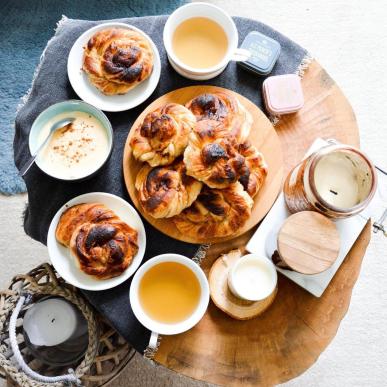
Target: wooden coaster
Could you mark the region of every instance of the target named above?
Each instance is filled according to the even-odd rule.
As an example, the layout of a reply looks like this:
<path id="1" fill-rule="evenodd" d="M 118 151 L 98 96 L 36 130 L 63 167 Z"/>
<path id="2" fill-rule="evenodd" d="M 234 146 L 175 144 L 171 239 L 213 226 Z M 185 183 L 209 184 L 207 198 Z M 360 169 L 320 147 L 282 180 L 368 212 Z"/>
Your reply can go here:
<path id="1" fill-rule="evenodd" d="M 209 282 L 211 299 L 217 307 L 230 316 L 239 320 L 245 320 L 254 318 L 262 313 L 272 304 L 277 292 L 277 287 L 269 297 L 261 301 L 249 301 L 240 299 L 232 294 L 228 287 L 227 280 L 229 270 L 242 255 L 240 250 L 236 249 L 224 254 L 217 259 L 210 270 L 209 277 Z"/>
<path id="2" fill-rule="evenodd" d="M 287 267 L 295 271 L 305 274 L 317 274 L 329 268 L 336 261 L 340 248 L 340 236 L 335 223 L 323 215 L 319 213 L 311 211 L 304 211 L 292 215 L 285 221 L 278 234 L 278 250 L 280 261 L 277 265 L 281 267 Z"/>

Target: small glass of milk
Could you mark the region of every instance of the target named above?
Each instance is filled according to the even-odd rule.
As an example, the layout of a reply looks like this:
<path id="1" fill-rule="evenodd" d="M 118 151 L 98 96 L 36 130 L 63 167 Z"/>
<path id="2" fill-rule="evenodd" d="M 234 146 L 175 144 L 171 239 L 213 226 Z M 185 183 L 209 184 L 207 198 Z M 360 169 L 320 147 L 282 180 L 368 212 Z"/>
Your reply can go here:
<path id="1" fill-rule="evenodd" d="M 275 266 L 270 260 L 265 257 L 259 256 L 255 254 L 248 254 L 237 261 L 231 268 L 228 274 L 228 285 L 230 290 L 235 296 L 248 301 L 260 301 L 265 299 L 271 295 L 275 291 L 277 283 L 277 274 Z"/>

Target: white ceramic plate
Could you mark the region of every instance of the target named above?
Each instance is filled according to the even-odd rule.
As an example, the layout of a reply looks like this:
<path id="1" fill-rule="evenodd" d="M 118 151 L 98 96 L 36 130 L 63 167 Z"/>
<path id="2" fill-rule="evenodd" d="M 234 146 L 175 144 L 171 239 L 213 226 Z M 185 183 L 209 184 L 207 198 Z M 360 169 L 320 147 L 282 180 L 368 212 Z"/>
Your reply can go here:
<path id="1" fill-rule="evenodd" d="M 152 93 L 155 89 L 160 79 L 161 65 L 159 53 L 154 43 L 149 36 L 139 29 L 133 26 L 123 23 L 105 23 L 94 27 L 83 33 L 75 42 L 69 54 L 67 65 L 68 76 L 71 84 L 74 90 L 81 99 L 104 111 L 115 112 L 128 110 L 137 106 L 146 100 Z M 117 95 L 109 96 L 105 95 L 89 82 L 87 74 L 82 70 L 83 60 L 83 48 L 87 43 L 93 34 L 101 30 L 114 27 L 121 28 L 131 29 L 140 33 L 149 41 L 154 54 L 154 61 L 152 73 L 147 79 L 123 95 Z"/>
<path id="2" fill-rule="evenodd" d="M 48 233 L 47 243 L 48 251 L 52 264 L 60 275 L 69 283 L 81 289 L 96 291 L 109 289 L 119 285 L 133 275 L 141 263 L 145 252 L 146 242 L 146 238 L 144 226 L 140 217 L 134 208 L 124 200 L 117 196 L 107 193 L 95 192 L 77 196 L 68 202 L 58 210 L 51 222 Z M 82 272 L 77 265 L 75 258 L 71 256 L 70 249 L 62 245 L 56 240 L 55 233 L 61 214 L 68 208 L 74 205 L 83 203 L 102 203 L 112 210 L 125 222 L 138 231 L 138 241 L 139 249 L 131 264 L 120 276 L 109 279 L 99 280 Z"/>

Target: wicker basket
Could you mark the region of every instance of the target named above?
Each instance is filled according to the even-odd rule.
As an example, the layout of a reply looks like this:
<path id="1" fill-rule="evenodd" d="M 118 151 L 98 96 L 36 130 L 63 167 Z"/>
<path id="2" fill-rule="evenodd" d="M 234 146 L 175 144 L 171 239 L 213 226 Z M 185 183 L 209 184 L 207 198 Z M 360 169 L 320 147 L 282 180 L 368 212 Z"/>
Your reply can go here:
<path id="1" fill-rule="evenodd" d="M 119 375 L 134 355 L 135 351 L 106 321 L 99 317 L 77 289 L 67 284 L 63 279 L 59 278 L 53 267 L 48 264 L 43 264 L 27 274 L 15 276 L 7 290 L 0 292 L 0 376 L 7 378 L 11 382 L 24 387 L 53 386 L 63 386 L 63 383 L 47 384 L 32 379 L 16 367 L 12 360 L 12 352 L 9 345 L 8 330 L 9 319 L 22 292 L 34 293 L 35 297 L 51 295 L 63 297 L 78 307 L 85 317 L 88 323 L 89 343 L 87 350 L 82 360 L 71 366 L 75 371 L 76 376 L 81 379 L 83 385 L 92 387 L 103 386 Z M 55 367 L 42 363 L 33 357 L 25 343 L 22 333 L 22 319 L 26 310 L 22 310 L 19 316 L 17 327 L 17 340 L 24 359 L 30 368 L 39 373 L 48 376 L 53 376 L 65 374 L 69 367 Z"/>

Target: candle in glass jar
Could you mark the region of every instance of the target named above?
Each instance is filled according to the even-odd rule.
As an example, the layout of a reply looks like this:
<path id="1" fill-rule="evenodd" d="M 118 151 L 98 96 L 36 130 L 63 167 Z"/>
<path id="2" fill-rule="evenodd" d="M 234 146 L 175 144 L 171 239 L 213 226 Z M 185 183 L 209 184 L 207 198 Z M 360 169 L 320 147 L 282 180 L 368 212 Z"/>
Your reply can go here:
<path id="1" fill-rule="evenodd" d="M 292 213 L 303 211 L 317 211 L 331 218 L 346 218 L 363 211 L 375 194 L 377 182 L 375 168 L 367 156 L 357 149 L 347 145 L 336 144 L 325 146 L 312 154 L 295 167 L 289 174 L 284 185 L 284 195 L 287 206 Z"/>
<path id="2" fill-rule="evenodd" d="M 353 207 L 361 202 L 363 196 L 362 193 L 362 186 L 359 180 L 359 173 L 357 173 L 357 168 L 345 154 L 341 153 L 332 153 L 322 158 L 316 166 L 314 174 L 314 180 L 317 191 L 323 200 L 336 207 L 347 208 Z"/>
<path id="3" fill-rule="evenodd" d="M 228 287 L 235 296 L 242 299 L 250 301 L 255 301 L 264 300 L 272 294 L 277 284 L 277 275 L 275 267 L 272 262 L 265 257 L 258 256 L 253 254 L 248 254 L 238 260 L 230 270 L 228 274 Z"/>

